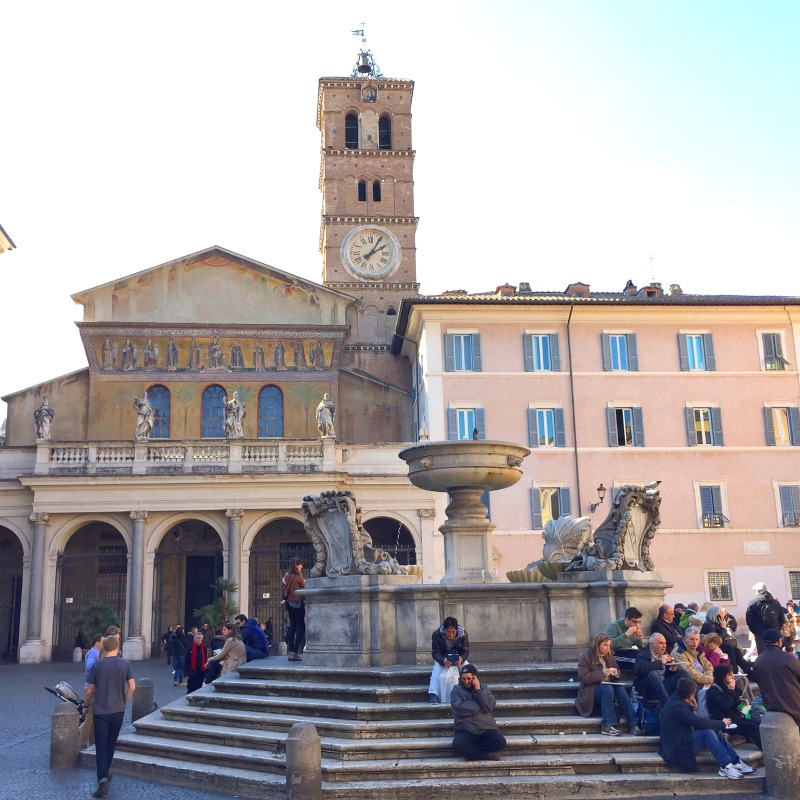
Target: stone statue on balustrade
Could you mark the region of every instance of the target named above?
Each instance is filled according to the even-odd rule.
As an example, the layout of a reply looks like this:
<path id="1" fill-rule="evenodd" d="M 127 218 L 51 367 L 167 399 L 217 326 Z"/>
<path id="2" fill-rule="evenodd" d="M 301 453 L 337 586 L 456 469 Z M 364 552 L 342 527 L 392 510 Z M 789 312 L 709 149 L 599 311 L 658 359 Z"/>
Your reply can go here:
<path id="1" fill-rule="evenodd" d="M 53 408 L 49 403 L 48 395 L 45 395 L 41 404 L 33 413 L 35 426 L 36 438 L 37 443 L 51 440 L 51 426 L 55 413 Z"/>
<path id="2" fill-rule="evenodd" d="M 385 550 L 374 546 L 370 535 L 362 527 L 361 512 L 351 491 L 329 491 L 304 497 L 302 505 L 305 529 L 313 544 L 315 553 L 315 563 L 309 574 L 310 577 L 325 577 L 334 578 L 347 575 L 398 575 L 407 574 L 407 570 Z"/>
<path id="3" fill-rule="evenodd" d="M 660 493 L 657 488 L 661 481 L 656 481 L 643 486 L 625 485 L 618 489 L 609 514 L 605 521 L 593 531 L 588 517 L 564 516 L 548 522 L 543 533 L 545 541 L 542 559 L 529 564 L 526 569 L 507 573 L 512 582 L 555 580 L 559 572 L 573 572 L 623 570 L 650 571 L 655 568 L 650 555 L 650 544 L 660 525 Z"/>
<path id="4" fill-rule="evenodd" d="M 238 391 L 234 391 L 232 398 L 229 401 L 226 396 L 224 400 L 225 416 L 225 434 L 228 439 L 243 439 L 244 437 L 242 421 L 246 413 L 245 405 L 239 401 Z"/>
<path id="5" fill-rule="evenodd" d="M 332 400 L 330 400 L 328 393 L 325 393 L 316 410 L 317 425 L 320 433 L 323 438 L 336 437 L 334 418 L 336 407 Z"/>
<path id="6" fill-rule="evenodd" d="M 153 428 L 155 420 L 155 409 L 149 402 L 146 390 L 140 399 L 137 395 L 134 397 L 133 406 L 137 413 L 137 423 L 134 438 L 138 441 L 148 441 Z"/>

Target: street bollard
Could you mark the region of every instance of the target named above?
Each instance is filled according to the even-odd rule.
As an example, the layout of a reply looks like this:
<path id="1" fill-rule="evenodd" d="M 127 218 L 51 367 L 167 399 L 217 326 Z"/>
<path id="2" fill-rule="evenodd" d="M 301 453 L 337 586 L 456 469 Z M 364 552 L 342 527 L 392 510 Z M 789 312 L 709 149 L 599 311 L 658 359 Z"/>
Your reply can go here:
<path id="1" fill-rule="evenodd" d="M 321 748 L 320 739 L 314 724 L 307 722 L 298 722 L 291 727 L 286 743 L 286 786 L 287 800 L 322 800 L 321 758 Z"/>
<path id="2" fill-rule="evenodd" d="M 51 717 L 50 770 L 63 770 L 75 768 L 80 750 L 79 741 L 79 716 L 76 706 L 70 703 L 62 703 L 53 710 Z"/>
<path id="3" fill-rule="evenodd" d="M 146 678 L 136 680 L 136 688 L 132 699 L 131 718 L 131 722 L 134 722 L 150 713 L 153 709 L 154 699 L 154 689 L 153 680 Z"/>
<path id="4" fill-rule="evenodd" d="M 782 712 L 768 711 L 764 716 L 760 726 L 768 795 L 775 800 L 795 800 L 798 796 L 798 784 L 800 780 L 800 728 L 792 717 Z"/>

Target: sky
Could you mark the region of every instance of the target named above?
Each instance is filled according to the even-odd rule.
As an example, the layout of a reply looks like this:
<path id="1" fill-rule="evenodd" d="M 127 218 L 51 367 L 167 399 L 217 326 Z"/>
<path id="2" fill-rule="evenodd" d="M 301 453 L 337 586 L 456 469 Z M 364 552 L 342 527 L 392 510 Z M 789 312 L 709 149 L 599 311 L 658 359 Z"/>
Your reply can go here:
<path id="1" fill-rule="evenodd" d="M 0 75 L 4 76 L 0 120 L 0 222 L 18 248 L 0 256 L 2 294 L 0 396 L 84 367 L 86 360 L 75 323 L 83 313 L 69 295 L 215 245 L 311 280 L 321 281 L 319 163 L 320 134 L 315 125 L 318 78 L 350 75 L 360 48 L 370 49 L 385 76 L 414 80 L 413 127 L 418 278 L 423 294 L 452 289 L 488 291 L 505 282 L 558 291 L 579 280 L 600 291 L 620 291 L 626 282 L 680 284 L 686 293 L 800 295 L 800 49 L 800 2 L 761 3 L 714 0 L 554 0 L 375 3 L 277 2 L 59 2 L 7 2 L 0 18 Z M 366 45 L 351 31 L 365 28 Z"/>

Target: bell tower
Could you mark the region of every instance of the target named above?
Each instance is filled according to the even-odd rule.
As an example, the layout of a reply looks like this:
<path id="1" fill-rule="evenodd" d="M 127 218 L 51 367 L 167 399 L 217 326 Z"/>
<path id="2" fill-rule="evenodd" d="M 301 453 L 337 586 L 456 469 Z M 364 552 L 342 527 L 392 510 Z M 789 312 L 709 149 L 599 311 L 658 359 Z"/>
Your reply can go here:
<path id="1" fill-rule="evenodd" d="M 357 297 L 358 312 L 378 317 L 373 323 L 356 326 L 355 341 L 365 344 L 389 344 L 392 318 L 402 298 L 417 293 L 415 237 L 418 219 L 414 216 L 414 197 L 411 105 L 414 85 L 413 81 L 384 78 L 370 53 L 362 50 L 350 77 L 326 77 L 319 80 L 317 124 L 321 132 L 320 188 L 322 195 L 320 242 L 323 284 Z"/>

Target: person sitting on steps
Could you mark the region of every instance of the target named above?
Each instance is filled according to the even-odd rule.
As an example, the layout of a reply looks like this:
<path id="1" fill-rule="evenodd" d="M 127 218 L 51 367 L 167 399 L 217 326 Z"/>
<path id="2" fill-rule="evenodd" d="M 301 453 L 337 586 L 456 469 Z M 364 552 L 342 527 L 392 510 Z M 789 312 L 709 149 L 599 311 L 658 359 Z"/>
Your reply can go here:
<path id="1" fill-rule="evenodd" d="M 447 617 L 442 624 L 432 635 L 432 657 L 434 661 L 429 686 L 429 703 L 440 703 L 439 692 L 439 679 L 443 672 L 453 666 L 459 667 L 466 663 L 469 653 L 469 640 L 468 635 L 464 628 L 459 625 L 457 619 L 453 617 Z"/>
<path id="2" fill-rule="evenodd" d="M 500 761 L 497 751 L 504 749 L 508 743 L 500 733 L 492 712 L 496 706 L 496 702 L 489 688 L 480 682 L 477 666 L 466 664 L 460 668 L 460 682 L 452 691 L 450 702 L 454 717 L 455 735 L 451 746 L 455 753 L 469 761 L 484 760 Z"/>

